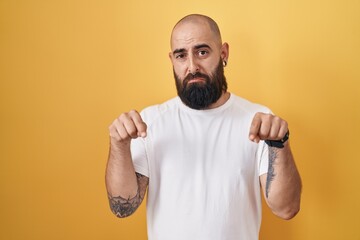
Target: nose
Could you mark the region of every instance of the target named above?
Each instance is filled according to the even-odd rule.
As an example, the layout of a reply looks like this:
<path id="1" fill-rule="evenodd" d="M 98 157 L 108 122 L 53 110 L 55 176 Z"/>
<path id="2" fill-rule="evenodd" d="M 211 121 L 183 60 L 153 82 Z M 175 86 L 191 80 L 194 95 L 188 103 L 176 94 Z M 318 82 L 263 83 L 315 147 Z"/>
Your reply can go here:
<path id="1" fill-rule="evenodd" d="M 189 56 L 188 59 L 188 73 L 190 73 L 194 75 L 198 72 L 199 72 L 199 68 L 198 64 L 196 60 L 193 56 Z"/>

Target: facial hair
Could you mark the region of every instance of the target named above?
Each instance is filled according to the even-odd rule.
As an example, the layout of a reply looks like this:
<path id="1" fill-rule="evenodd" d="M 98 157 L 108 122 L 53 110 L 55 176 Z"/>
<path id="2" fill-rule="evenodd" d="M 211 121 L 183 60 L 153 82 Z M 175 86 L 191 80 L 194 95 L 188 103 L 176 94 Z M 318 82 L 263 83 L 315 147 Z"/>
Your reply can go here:
<path id="1" fill-rule="evenodd" d="M 221 58 L 217 67 L 211 76 L 198 72 L 194 75 L 190 73 L 182 80 L 177 75 L 173 69 L 173 71 L 178 95 L 184 104 L 193 109 L 199 110 L 208 108 L 212 104 L 216 102 L 227 89 L 227 84 L 226 79 L 224 73 L 224 68 L 222 64 Z M 189 83 L 189 81 L 197 78 L 203 78 L 206 82 L 199 82 Z"/>

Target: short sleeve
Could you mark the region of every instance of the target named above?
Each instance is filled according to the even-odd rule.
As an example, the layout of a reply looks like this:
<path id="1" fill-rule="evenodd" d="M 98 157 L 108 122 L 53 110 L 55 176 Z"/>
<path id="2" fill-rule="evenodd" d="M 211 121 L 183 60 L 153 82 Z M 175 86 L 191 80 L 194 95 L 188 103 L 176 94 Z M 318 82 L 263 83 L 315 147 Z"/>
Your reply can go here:
<path id="1" fill-rule="evenodd" d="M 258 168 L 259 176 L 260 176 L 268 172 L 268 159 L 269 161 L 268 147 L 265 141 L 260 141 L 258 147 L 256 157 L 257 155 Z"/>
<path id="2" fill-rule="evenodd" d="M 138 139 L 133 139 L 131 142 L 131 154 L 135 171 L 147 177 L 149 177 L 149 172 L 148 161 L 146 152 L 145 141 L 143 138 L 136 138 Z"/>

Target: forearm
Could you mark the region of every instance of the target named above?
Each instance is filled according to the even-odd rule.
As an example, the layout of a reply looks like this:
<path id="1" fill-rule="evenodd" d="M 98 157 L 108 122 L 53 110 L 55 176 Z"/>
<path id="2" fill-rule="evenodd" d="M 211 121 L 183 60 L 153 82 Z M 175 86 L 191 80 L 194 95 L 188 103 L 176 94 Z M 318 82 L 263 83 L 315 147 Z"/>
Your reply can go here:
<path id="1" fill-rule="evenodd" d="M 267 203 L 274 213 L 280 217 L 285 219 L 289 219 L 296 215 L 300 208 L 301 184 L 300 176 L 296 167 L 292 153 L 288 141 L 282 149 L 273 147 L 269 147 L 269 168 L 266 177 L 265 192 L 265 196 Z"/>
<path id="2" fill-rule="evenodd" d="M 122 145 L 116 146 L 110 144 L 109 155 L 106 171 L 106 184 L 107 190 L 109 195 L 114 196 L 120 196 L 124 198 L 131 198 L 135 196 L 137 192 L 138 187 L 137 180 L 135 172 L 131 158 L 130 147 L 130 143 Z"/>
<path id="3" fill-rule="evenodd" d="M 135 172 L 131 156 L 130 146 L 131 140 L 140 137 L 146 138 L 147 125 L 143 122 L 139 113 L 135 110 L 131 110 L 130 112 L 121 114 L 109 127 L 110 135 L 110 148 L 106 171 L 106 187 L 108 192 L 108 196 L 111 209 L 114 214 L 119 217 L 126 217 L 132 214 L 140 205 L 145 195 L 149 179 L 147 177 Z"/>
<path id="4" fill-rule="evenodd" d="M 125 145 L 123 146 L 110 146 L 109 157 L 106 170 L 106 185 L 108 193 L 109 204 L 112 211 L 117 217 L 126 217 L 134 213 L 141 203 L 145 194 L 145 191 L 140 191 L 138 184 L 138 179 L 145 176 L 135 173 L 135 172 L 131 158 L 130 146 Z M 142 189 L 146 189 L 146 185 L 145 187 Z"/>

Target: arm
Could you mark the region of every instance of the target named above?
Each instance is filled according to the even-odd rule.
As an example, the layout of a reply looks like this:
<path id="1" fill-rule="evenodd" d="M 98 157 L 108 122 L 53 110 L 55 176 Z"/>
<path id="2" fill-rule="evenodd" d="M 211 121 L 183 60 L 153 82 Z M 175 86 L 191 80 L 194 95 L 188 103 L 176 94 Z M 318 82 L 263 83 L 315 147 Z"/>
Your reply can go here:
<path id="1" fill-rule="evenodd" d="M 126 217 L 134 213 L 141 203 L 145 194 L 149 179 L 141 174 L 135 172 L 131 157 L 130 146 L 131 139 L 139 137 L 146 137 L 146 125 L 142 120 L 139 114 L 135 111 L 131 111 L 123 114 L 113 122 L 109 128 L 110 134 L 110 148 L 106 171 L 106 186 L 111 210 L 117 217 Z"/>
<path id="2" fill-rule="evenodd" d="M 297 214 L 300 209 L 301 181 L 300 176 L 296 167 L 288 141 L 282 149 L 273 147 L 269 147 L 269 164 L 268 173 L 260 176 L 260 181 L 267 204 L 271 209 L 274 214 L 284 219 L 291 219 Z"/>
<path id="3" fill-rule="evenodd" d="M 269 147 L 269 162 L 268 173 L 260 176 L 260 181 L 267 204 L 274 214 L 284 219 L 291 219 L 297 214 L 300 208 L 301 187 L 301 181 L 290 147 L 289 142 L 285 142 L 283 148 Z M 254 118 L 250 131 L 250 139 L 256 142 L 260 140 L 279 140 L 284 136 L 288 130 L 287 122 L 276 116 L 269 114 L 257 113 Z"/>

